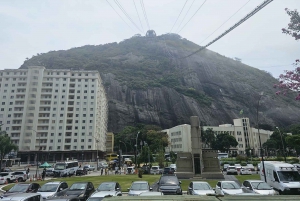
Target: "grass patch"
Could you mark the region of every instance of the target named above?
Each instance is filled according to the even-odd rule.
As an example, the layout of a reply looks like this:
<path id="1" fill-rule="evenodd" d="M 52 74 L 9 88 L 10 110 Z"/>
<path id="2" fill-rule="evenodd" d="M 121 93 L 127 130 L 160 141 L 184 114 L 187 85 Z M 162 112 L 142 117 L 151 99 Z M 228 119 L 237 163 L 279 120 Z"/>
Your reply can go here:
<path id="1" fill-rule="evenodd" d="M 244 182 L 242 181 L 249 180 L 260 180 L 260 175 L 258 174 L 254 174 L 250 175 L 235 175 L 236 178 L 242 183 Z"/>
<path id="2" fill-rule="evenodd" d="M 97 188 L 102 182 L 111 181 L 117 181 L 121 185 L 122 189 L 123 192 L 127 191 L 127 187 L 128 189 L 133 181 L 148 181 L 150 185 L 151 185 L 159 180 L 160 176 L 161 175 L 143 175 L 143 178 L 139 178 L 138 175 L 105 175 L 103 176 L 81 176 L 83 177 L 77 176 L 60 178 L 56 178 L 51 180 L 43 181 L 39 181 L 35 182 L 41 185 L 48 182 L 53 181 L 63 181 L 67 182 L 69 186 L 76 182 L 89 181 L 93 183 L 95 188 Z M 14 184 L 10 184 L 10 185 L 4 187 L 3 190 L 7 190 L 11 188 Z M 25 182 L 28 183 L 30 182 Z"/>

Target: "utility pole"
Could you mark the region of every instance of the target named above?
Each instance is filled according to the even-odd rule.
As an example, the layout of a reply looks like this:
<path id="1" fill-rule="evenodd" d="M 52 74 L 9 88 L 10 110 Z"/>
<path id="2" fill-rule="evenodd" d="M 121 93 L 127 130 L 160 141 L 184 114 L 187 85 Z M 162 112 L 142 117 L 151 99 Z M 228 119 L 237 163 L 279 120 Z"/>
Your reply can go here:
<path id="1" fill-rule="evenodd" d="M 135 147 L 136 145 L 135 158 L 135 168 L 137 168 L 137 152 L 138 148 L 137 144 L 138 136 L 140 132 L 141 131 L 139 131 L 136 136 L 136 143 Z"/>

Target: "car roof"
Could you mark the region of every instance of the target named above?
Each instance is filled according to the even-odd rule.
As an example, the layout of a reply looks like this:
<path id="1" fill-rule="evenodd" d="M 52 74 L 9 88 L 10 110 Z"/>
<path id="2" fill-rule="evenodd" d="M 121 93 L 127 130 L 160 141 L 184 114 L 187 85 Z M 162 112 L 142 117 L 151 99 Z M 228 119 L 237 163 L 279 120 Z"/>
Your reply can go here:
<path id="1" fill-rule="evenodd" d="M 208 184 L 208 182 L 202 181 L 192 181 L 192 183 L 203 183 Z"/>
<path id="2" fill-rule="evenodd" d="M 225 180 L 227 181 L 220 181 L 218 182 L 225 183 L 234 183 L 232 182 L 238 183 L 235 181 L 229 181 Z"/>
<path id="3" fill-rule="evenodd" d="M 91 182 L 76 182 L 71 185 L 81 183 L 86 184 Z"/>
<path id="4" fill-rule="evenodd" d="M 16 198 L 20 198 L 24 199 L 34 196 L 38 195 L 42 196 L 38 193 L 18 193 L 16 194 L 12 194 L 7 197 L 2 198 L 1 200 L 16 200 Z"/>
<path id="5" fill-rule="evenodd" d="M 133 181 L 135 182 L 131 182 L 134 183 L 149 183 L 146 181 Z"/>
<path id="6" fill-rule="evenodd" d="M 118 182 L 112 181 L 106 181 L 108 182 L 104 182 L 100 183 L 100 185 L 106 183 L 112 183 L 116 184 Z"/>
<path id="7" fill-rule="evenodd" d="M 259 180 L 246 180 L 244 181 L 253 182 L 263 182 L 265 181 Z"/>
<path id="8" fill-rule="evenodd" d="M 48 184 L 55 184 L 66 183 L 63 181 L 55 181 L 51 182 L 48 182 L 43 185 Z"/>

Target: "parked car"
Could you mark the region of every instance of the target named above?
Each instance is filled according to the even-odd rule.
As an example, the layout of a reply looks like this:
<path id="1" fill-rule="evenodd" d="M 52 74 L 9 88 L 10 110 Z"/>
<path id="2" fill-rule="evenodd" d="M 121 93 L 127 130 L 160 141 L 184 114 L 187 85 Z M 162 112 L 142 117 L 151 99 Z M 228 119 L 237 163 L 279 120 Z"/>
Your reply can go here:
<path id="1" fill-rule="evenodd" d="M 182 195 L 181 182 L 180 180 L 179 182 L 177 176 L 173 175 L 162 175 L 157 183 L 158 185 L 158 187 L 157 191 L 165 193 L 163 194 L 165 195 Z"/>
<path id="2" fill-rule="evenodd" d="M 176 173 L 177 168 L 176 164 L 170 164 L 170 167 L 175 169 L 174 170 Z"/>
<path id="3" fill-rule="evenodd" d="M 251 169 L 247 168 L 241 168 L 240 171 L 240 175 L 251 175 L 252 173 Z"/>
<path id="4" fill-rule="evenodd" d="M 41 186 L 41 188 L 36 192 L 40 194 L 41 194 L 43 199 L 48 199 L 53 197 L 58 196 L 64 195 L 64 193 L 68 188 L 68 184 L 66 182 L 56 181 L 54 182 L 48 182 Z"/>
<path id="5" fill-rule="evenodd" d="M 162 172 L 162 168 L 161 170 L 159 166 L 152 166 L 150 170 L 150 174 L 162 174 L 163 170 Z"/>
<path id="6" fill-rule="evenodd" d="M 151 192 L 143 192 L 138 195 L 140 196 L 161 196 L 165 195 L 161 192 L 155 192 L 149 191 Z"/>
<path id="7" fill-rule="evenodd" d="M 300 174 L 300 164 L 293 164 L 293 165 L 298 171 Z"/>
<path id="8" fill-rule="evenodd" d="M 71 185 L 70 188 L 65 191 L 64 196 L 70 196 L 77 197 L 82 201 L 88 200 L 87 199 L 89 196 L 94 193 L 95 189 L 92 182 L 76 182 Z"/>
<path id="9" fill-rule="evenodd" d="M 247 164 L 247 166 L 246 167 L 252 171 L 255 171 L 255 166 L 254 168 L 253 164 Z"/>
<path id="10" fill-rule="evenodd" d="M 54 176 L 54 168 L 46 168 L 46 176 Z"/>
<path id="11" fill-rule="evenodd" d="M 90 165 L 84 165 L 84 167 L 83 168 L 88 170 L 89 171 L 94 171 L 95 169 L 95 167 Z"/>
<path id="12" fill-rule="evenodd" d="M 242 168 L 241 164 L 235 164 L 234 166 L 236 167 L 237 171 L 240 171 L 241 167 Z"/>
<path id="13" fill-rule="evenodd" d="M 127 171 L 126 174 L 134 174 L 135 170 L 135 168 L 133 167 L 127 167 Z"/>
<path id="14" fill-rule="evenodd" d="M 128 196 L 137 196 L 141 193 L 143 192 L 147 192 L 152 191 L 152 189 L 147 181 L 136 181 L 132 183 L 130 188 L 128 188 L 129 192 L 128 191 Z"/>
<path id="15" fill-rule="evenodd" d="M 12 170 L 11 169 L 6 167 L 7 168 L 2 168 L 2 171 L 0 172 L 12 172 Z"/>
<path id="16" fill-rule="evenodd" d="M 260 164 L 257 164 L 257 171 L 260 171 Z"/>
<path id="17" fill-rule="evenodd" d="M 242 194 L 243 192 L 242 188 L 234 181 L 220 181 L 218 182 L 217 182 L 215 190 L 217 195 L 229 195 Z"/>
<path id="18" fill-rule="evenodd" d="M 37 183 L 20 183 L 16 184 L 2 195 L 2 197 L 6 197 L 12 195 L 12 194 L 21 193 L 36 193 L 40 187 L 41 186 Z"/>
<path id="19" fill-rule="evenodd" d="M 243 192 L 248 193 L 255 193 L 265 195 L 276 195 L 277 193 L 274 189 L 265 182 L 260 180 L 245 180 L 242 185 L 242 188 Z"/>
<path id="20" fill-rule="evenodd" d="M 16 179 L 15 174 L 14 176 L 13 172 L 0 172 L 0 184 L 5 184 L 6 182 L 9 183 L 14 182 Z"/>
<path id="21" fill-rule="evenodd" d="M 2 198 L 1 201 L 43 201 L 43 200 L 42 196 L 38 193 L 17 193 L 19 194 L 14 194 L 7 197 Z"/>
<path id="22" fill-rule="evenodd" d="M 174 174 L 174 168 L 173 171 L 171 167 L 165 167 L 163 171 L 163 174 Z"/>
<path id="23" fill-rule="evenodd" d="M 82 168 L 78 168 L 76 171 L 76 176 L 86 175 L 88 171 L 86 170 L 88 169 Z"/>
<path id="24" fill-rule="evenodd" d="M 150 172 L 150 167 L 147 165 L 143 165 L 142 168 L 144 172 L 142 173 L 145 174 L 149 174 Z"/>
<path id="25" fill-rule="evenodd" d="M 223 167 L 223 171 L 227 171 L 228 166 L 231 166 L 228 164 L 224 164 Z"/>
<path id="26" fill-rule="evenodd" d="M 238 171 L 236 167 L 234 166 L 228 166 L 227 169 L 227 175 L 234 174 L 234 175 L 238 175 Z"/>
<path id="27" fill-rule="evenodd" d="M 15 177 L 18 182 L 25 182 L 29 177 L 29 175 L 25 172 L 27 171 L 16 171 L 12 173 Z"/>
<path id="28" fill-rule="evenodd" d="M 79 198 L 77 197 L 71 197 L 61 196 L 59 197 L 55 197 L 47 199 L 47 201 L 79 201 Z"/>
<path id="29" fill-rule="evenodd" d="M 106 161 L 102 161 L 98 163 L 98 169 L 99 171 L 102 167 L 102 169 L 108 168 L 108 165 Z"/>
<path id="30" fill-rule="evenodd" d="M 190 182 L 190 183 L 188 187 L 187 194 L 194 195 L 213 195 L 215 194 L 215 190 L 206 182 L 200 181 L 194 181 Z"/>
<path id="31" fill-rule="evenodd" d="M 104 182 L 100 184 L 96 190 L 98 192 L 103 192 L 103 194 L 109 194 L 115 196 L 122 196 L 122 190 L 120 184 L 117 182 Z M 97 196 L 99 195 L 101 194 L 97 194 Z"/>

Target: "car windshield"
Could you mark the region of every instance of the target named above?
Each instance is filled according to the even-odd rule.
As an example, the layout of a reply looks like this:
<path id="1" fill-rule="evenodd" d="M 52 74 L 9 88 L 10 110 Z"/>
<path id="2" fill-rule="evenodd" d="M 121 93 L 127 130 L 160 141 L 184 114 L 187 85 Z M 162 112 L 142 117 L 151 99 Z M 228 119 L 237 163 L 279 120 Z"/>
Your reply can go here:
<path id="1" fill-rule="evenodd" d="M 159 168 L 157 167 L 152 167 L 153 170 L 157 170 Z"/>
<path id="2" fill-rule="evenodd" d="M 96 189 L 99 191 L 111 191 L 115 190 L 115 184 L 113 183 L 103 183 Z"/>
<path id="3" fill-rule="evenodd" d="M 277 172 L 280 179 L 280 181 L 293 181 L 300 182 L 300 174 L 296 171 L 279 171 Z"/>
<path id="4" fill-rule="evenodd" d="M 11 189 L 10 188 L 8 192 L 25 192 L 27 189 L 29 185 L 26 185 L 22 184 L 21 185 L 17 185 L 13 186 Z"/>
<path id="5" fill-rule="evenodd" d="M 70 190 L 84 190 L 86 188 L 87 184 L 85 183 L 76 183 L 72 184 L 72 186 L 70 188 Z"/>
<path id="6" fill-rule="evenodd" d="M 236 169 L 236 167 L 228 167 L 228 169 Z"/>
<path id="7" fill-rule="evenodd" d="M 169 176 L 163 176 L 165 177 L 161 177 L 159 184 L 160 182 L 160 185 L 178 185 L 179 183 L 177 177 Z"/>
<path id="8" fill-rule="evenodd" d="M 58 184 L 45 184 L 37 191 L 40 192 L 55 192 L 57 190 Z"/>
<path id="9" fill-rule="evenodd" d="M 132 184 L 130 189 L 133 190 L 148 190 L 149 188 L 147 183 L 134 183 Z"/>
<path id="10" fill-rule="evenodd" d="M 66 166 L 65 164 L 56 164 L 55 166 L 55 170 L 64 170 Z"/>
<path id="11" fill-rule="evenodd" d="M 212 190 L 212 189 L 208 184 L 204 183 L 194 183 L 193 187 L 195 191 L 196 190 Z"/>
<path id="12" fill-rule="evenodd" d="M 235 182 L 223 182 L 222 184 L 222 188 L 225 189 L 240 189 L 241 187 Z"/>
<path id="13" fill-rule="evenodd" d="M 261 190 L 271 190 L 272 189 L 267 183 L 263 182 L 251 182 L 252 185 L 254 189 Z"/>

